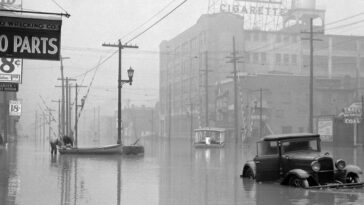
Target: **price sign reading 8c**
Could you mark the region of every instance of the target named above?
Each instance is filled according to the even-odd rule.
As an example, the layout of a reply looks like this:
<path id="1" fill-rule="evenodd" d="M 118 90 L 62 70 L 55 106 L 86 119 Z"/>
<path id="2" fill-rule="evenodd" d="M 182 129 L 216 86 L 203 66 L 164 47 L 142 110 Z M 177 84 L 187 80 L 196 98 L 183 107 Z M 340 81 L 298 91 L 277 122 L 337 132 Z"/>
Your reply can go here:
<path id="1" fill-rule="evenodd" d="M 14 63 L 14 59 L 12 57 L 10 60 L 7 58 L 1 58 L 1 63 L 0 70 L 5 73 L 12 73 L 14 71 L 15 67 Z"/>

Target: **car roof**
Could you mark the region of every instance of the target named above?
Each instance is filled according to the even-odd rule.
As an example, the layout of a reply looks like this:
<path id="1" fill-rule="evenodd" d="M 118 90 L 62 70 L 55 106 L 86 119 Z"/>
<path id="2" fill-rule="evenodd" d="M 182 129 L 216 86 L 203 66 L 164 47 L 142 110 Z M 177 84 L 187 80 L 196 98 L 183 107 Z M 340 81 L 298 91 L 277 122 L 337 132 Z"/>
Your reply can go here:
<path id="1" fill-rule="evenodd" d="M 290 134 L 282 134 L 268 135 L 264 137 L 263 137 L 261 141 L 274 141 L 290 139 L 308 138 L 319 138 L 320 136 L 319 134 L 305 133 L 292 133 Z"/>
<path id="2" fill-rule="evenodd" d="M 211 127 L 205 127 L 203 128 L 199 128 L 194 130 L 195 132 L 198 131 L 214 131 L 223 132 L 227 130 L 225 128 Z"/>

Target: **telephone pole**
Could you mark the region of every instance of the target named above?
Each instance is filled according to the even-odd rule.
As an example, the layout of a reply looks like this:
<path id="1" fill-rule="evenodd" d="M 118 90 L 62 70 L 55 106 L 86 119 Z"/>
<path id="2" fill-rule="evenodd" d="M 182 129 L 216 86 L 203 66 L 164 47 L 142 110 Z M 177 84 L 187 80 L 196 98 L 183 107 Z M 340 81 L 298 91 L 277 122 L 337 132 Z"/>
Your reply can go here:
<path id="1" fill-rule="evenodd" d="M 62 82 L 62 98 L 61 103 L 62 101 L 61 117 L 61 121 L 62 135 L 64 135 L 65 131 L 65 93 L 64 84 L 65 86 L 64 81 L 64 72 L 63 59 L 69 59 L 69 57 L 61 57 L 60 60 L 61 79 L 60 79 Z"/>
<path id="2" fill-rule="evenodd" d="M 62 136 L 61 135 L 61 100 L 59 99 L 57 100 L 52 100 L 52 102 L 54 102 L 58 103 L 58 137 Z"/>
<path id="3" fill-rule="evenodd" d="M 109 47 L 117 47 L 118 49 L 119 56 L 118 71 L 118 123 L 118 137 L 117 144 L 121 144 L 121 122 L 122 118 L 121 113 L 121 93 L 122 81 L 121 77 L 122 63 L 122 49 L 127 48 L 138 48 L 138 46 L 134 45 L 121 44 L 121 40 L 119 38 L 118 43 L 119 44 L 105 44 L 107 43 L 102 44 L 102 46 Z"/>
<path id="4" fill-rule="evenodd" d="M 62 106 L 61 113 L 61 122 L 62 120 L 61 126 L 61 130 L 62 130 L 61 134 L 62 136 L 66 134 L 69 135 L 70 121 L 70 116 L 69 118 L 70 112 L 69 110 L 70 106 L 70 97 L 69 82 L 72 81 L 76 81 L 76 79 L 68 78 L 67 76 L 65 79 L 62 73 L 62 77 L 57 79 L 62 81 L 62 85 L 60 86 L 54 86 L 57 87 L 61 87 L 62 89 L 62 98 L 61 102 Z M 66 93 L 63 92 L 66 91 Z"/>
<path id="5" fill-rule="evenodd" d="M 75 124 L 74 128 L 75 132 L 75 147 L 77 147 L 78 143 L 78 119 L 79 121 L 78 114 L 78 89 L 83 87 L 87 87 L 86 86 L 78 85 L 76 82 L 75 89 Z M 81 103 L 81 107 L 83 106 Z"/>
<path id="6" fill-rule="evenodd" d="M 210 71 L 208 68 L 208 52 L 206 49 L 205 54 L 205 69 L 202 71 L 205 72 L 205 86 L 204 84 L 205 90 L 205 124 L 207 128 L 209 125 L 209 121 L 208 112 L 209 112 L 208 105 L 209 105 L 208 98 L 209 100 L 208 91 L 209 91 L 208 86 L 209 88 L 208 81 L 209 83 L 208 78 L 208 74 Z"/>
<path id="7" fill-rule="evenodd" d="M 235 38 L 233 35 L 233 49 L 232 56 L 229 56 L 226 58 L 231 59 L 226 63 L 233 63 L 233 72 L 234 90 L 234 132 L 236 143 L 238 143 L 239 135 L 239 116 L 238 95 L 237 82 L 238 78 L 237 73 L 237 63 L 241 63 L 240 62 L 239 60 L 243 58 L 242 56 L 237 56 L 238 52 L 237 50 L 236 52 Z"/>
<path id="8" fill-rule="evenodd" d="M 313 85 L 314 81 L 313 70 L 313 59 L 314 61 L 313 54 L 314 50 L 313 46 L 313 42 L 316 41 L 321 41 L 321 39 L 314 39 L 314 33 L 323 33 L 321 32 L 314 32 L 313 29 L 313 18 L 310 18 L 310 31 L 308 32 L 301 32 L 304 33 L 309 34 L 310 37 L 308 38 L 302 38 L 302 40 L 309 40 L 310 44 L 310 68 L 309 95 L 309 120 L 308 129 L 310 133 L 313 133 Z"/>

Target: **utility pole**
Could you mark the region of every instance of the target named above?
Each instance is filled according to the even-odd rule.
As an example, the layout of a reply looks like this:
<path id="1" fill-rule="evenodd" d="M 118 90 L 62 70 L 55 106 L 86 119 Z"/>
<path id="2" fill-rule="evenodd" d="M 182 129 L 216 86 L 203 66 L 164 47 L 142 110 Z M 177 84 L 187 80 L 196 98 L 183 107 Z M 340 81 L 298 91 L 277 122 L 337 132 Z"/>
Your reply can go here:
<path id="1" fill-rule="evenodd" d="M 66 91 L 66 102 L 65 100 L 66 105 L 65 118 L 66 118 L 65 121 L 66 121 L 65 128 L 65 133 L 68 137 L 69 135 L 69 80 L 67 76 L 66 79 L 66 83 L 65 87 Z"/>
<path id="2" fill-rule="evenodd" d="M 208 72 L 210 72 L 212 71 L 208 69 L 208 51 L 205 51 L 205 69 L 201 70 L 200 71 L 200 72 L 204 72 L 205 78 L 204 84 L 205 96 L 205 126 L 208 127 L 209 125 L 209 120 L 208 111 L 209 111 L 208 107 L 209 103 L 208 100 L 209 98 L 208 93 L 209 89 L 209 84 L 208 77 L 209 79 Z"/>
<path id="3" fill-rule="evenodd" d="M 69 121 L 69 113 L 70 115 L 69 108 L 69 101 L 70 97 L 69 92 L 69 82 L 72 81 L 76 81 L 76 79 L 68 78 L 69 77 L 65 78 L 64 77 L 62 73 L 62 77 L 57 79 L 62 81 L 62 85 L 60 86 L 54 86 L 62 88 L 61 110 L 61 132 L 60 136 L 64 136 L 66 133 L 68 136 L 69 132 L 69 126 L 70 128 Z M 63 92 L 66 91 L 66 93 Z"/>
<path id="4" fill-rule="evenodd" d="M 79 108 L 78 101 L 78 89 L 83 87 L 87 87 L 86 86 L 78 85 L 76 82 L 75 87 L 75 124 L 74 128 L 75 134 L 75 145 L 77 148 L 78 142 L 78 119 L 79 121 L 78 114 L 78 106 Z M 79 105 L 82 107 L 83 105 L 84 104 Z"/>
<path id="5" fill-rule="evenodd" d="M 260 138 L 262 138 L 262 128 L 263 124 L 262 117 L 262 97 L 263 99 L 262 93 L 263 91 L 261 87 L 260 90 L 260 124 L 259 128 Z"/>
<path id="6" fill-rule="evenodd" d="M 301 32 L 304 33 L 309 34 L 310 37 L 308 38 L 302 38 L 302 40 L 309 40 L 310 44 L 310 68 L 309 95 L 309 121 L 308 128 L 310 133 L 313 133 L 313 85 L 314 81 L 313 72 L 313 59 L 314 61 L 313 54 L 314 50 L 313 46 L 313 42 L 316 41 L 321 41 L 321 39 L 314 39 L 314 33 L 318 33 L 313 31 L 313 18 L 310 18 L 310 31 L 308 32 Z"/>
<path id="7" fill-rule="evenodd" d="M 117 47 L 118 49 L 119 54 L 118 73 L 118 137 L 117 144 L 121 144 L 121 122 L 122 118 L 121 113 L 121 93 L 122 81 L 121 77 L 122 63 L 122 49 L 127 48 L 138 48 L 138 46 L 134 45 L 121 44 L 121 40 L 119 38 L 118 43 L 119 44 L 102 44 L 102 46 L 109 47 Z"/>
<path id="8" fill-rule="evenodd" d="M 208 93 L 209 89 L 208 88 L 209 84 L 208 86 L 208 71 L 209 73 L 208 66 L 208 51 L 205 51 L 205 71 L 204 69 L 205 75 L 205 93 L 206 91 L 205 96 L 205 117 L 206 127 L 210 126 L 209 125 L 209 121 L 208 112 L 209 111 L 208 106 L 209 105 L 208 98 L 209 100 Z"/>
<path id="9" fill-rule="evenodd" d="M 8 112 L 9 108 L 8 102 L 7 93 L 5 90 L 3 93 L 3 106 L 4 104 L 3 111 L 4 115 L 3 120 L 4 120 L 3 124 L 4 130 L 4 143 L 5 145 L 8 141 L 8 114 L 9 116 Z"/>
<path id="10" fill-rule="evenodd" d="M 228 61 L 228 63 L 233 63 L 233 72 L 234 90 L 234 131 L 236 142 L 237 143 L 238 143 L 239 135 L 239 116 L 238 95 L 237 82 L 238 78 L 237 73 L 237 63 L 241 62 L 237 60 L 244 58 L 241 56 L 237 56 L 238 52 L 236 51 L 235 42 L 235 38 L 233 35 L 233 49 L 232 56 L 228 56 L 227 58 L 231 60 Z"/>
<path id="11" fill-rule="evenodd" d="M 52 117 L 51 119 L 52 115 L 51 112 L 55 110 L 48 108 L 47 110 L 49 114 L 48 115 L 48 136 L 50 141 L 51 139 L 51 127 Z"/>
<path id="12" fill-rule="evenodd" d="M 65 133 L 65 95 L 64 84 L 65 86 L 64 81 L 64 74 L 63 59 L 69 59 L 69 57 L 61 57 L 60 60 L 61 66 L 60 64 L 61 75 L 62 87 L 61 85 L 62 89 L 62 98 L 61 103 L 62 101 L 61 118 L 61 124 L 60 122 L 62 129 L 62 135 L 66 134 Z"/>
<path id="13" fill-rule="evenodd" d="M 74 126 L 75 132 L 75 145 L 77 148 L 77 144 L 78 126 L 77 128 L 78 122 L 78 89 L 81 88 L 86 87 L 87 86 L 78 85 L 77 82 L 75 86 L 73 86 L 68 84 L 69 81 L 76 81 L 76 79 L 66 78 L 67 83 L 66 81 L 67 87 L 66 85 L 66 90 L 68 90 L 67 94 L 68 98 L 66 101 L 68 102 L 65 104 L 69 106 L 67 107 L 70 107 L 70 100 L 67 100 L 70 99 L 71 99 L 70 95 L 71 91 L 70 92 L 71 88 L 75 88 L 75 128 Z M 69 108 L 67 108 L 66 110 L 67 116 L 67 120 L 68 118 L 66 125 L 67 125 L 69 121 L 70 124 L 71 112 Z M 69 124 L 66 129 L 68 134 L 69 134 L 69 130 L 71 127 L 71 125 Z M 57 87 L 62 87 L 60 86 L 54 86 Z M 59 78 L 58 80 L 60 80 Z M 57 102 L 56 100 L 55 102 Z"/>
<path id="14" fill-rule="evenodd" d="M 34 135 L 35 139 L 35 143 L 37 140 L 37 128 L 38 124 L 37 121 L 38 115 L 36 110 L 35 113 L 35 137 Z"/>
<path id="15" fill-rule="evenodd" d="M 169 141 L 171 137 L 171 130 L 172 118 L 171 120 L 172 116 L 172 104 L 171 100 L 172 102 L 171 89 L 171 85 L 169 82 L 168 89 L 168 119 L 169 117 L 168 122 L 169 122 L 168 125 L 168 137 Z"/>
<path id="16" fill-rule="evenodd" d="M 58 103 L 58 137 L 62 136 L 61 135 L 61 100 L 59 99 L 57 100 L 52 100 L 52 102 L 54 102 Z"/>

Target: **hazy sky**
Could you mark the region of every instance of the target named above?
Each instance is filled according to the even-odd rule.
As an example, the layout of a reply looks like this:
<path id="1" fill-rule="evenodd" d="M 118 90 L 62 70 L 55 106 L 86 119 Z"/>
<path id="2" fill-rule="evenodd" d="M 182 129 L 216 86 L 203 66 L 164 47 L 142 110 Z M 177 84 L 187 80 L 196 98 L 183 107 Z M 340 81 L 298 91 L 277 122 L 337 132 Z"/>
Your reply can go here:
<path id="1" fill-rule="evenodd" d="M 88 74 L 84 80 L 81 74 L 95 66 L 101 58 L 109 56 L 115 50 L 101 46 L 103 42 L 110 43 L 115 43 L 120 37 L 124 43 L 140 32 L 184 0 L 109 0 L 105 1 L 97 0 L 56 0 L 72 17 L 63 19 L 62 34 L 62 55 L 72 59 L 64 60 L 65 77 L 77 78 L 78 83 L 88 86 L 93 75 L 93 71 Z M 195 24 L 199 17 L 207 11 L 207 0 L 189 0 L 164 20 L 131 43 L 139 45 L 139 49 L 123 49 L 123 76 L 126 77 L 126 69 L 131 65 L 135 70 L 134 85 L 123 85 L 123 100 L 130 99 L 130 104 L 153 106 L 158 99 L 159 71 L 159 58 L 158 47 L 161 41 L 170 39 Z M 39 96 L 45 98 L 48 105 L 56 109 L 58 104 L 49 101 L 59 99 L 61 94 L 60 89 L 53 86 L 61 84 L 57 80 L 60 76 L 59 62 L 24 60 L 23 83 L 20 87 L 19 96 L 23 101 L 23 111 L 21 121 L 26 124 L 33 120 L 35 111 L 39 106 L 44 107 Z M 94 83 L 89 95 L 86 109 L 90 109 L 94 106 L 101 106 L 102 112 L 109 114 L 117 108 L 117 55 L 114 55 L 111 59 L 101 66 L 96 75 Z M 358 13 L 364 12 L 364 0 L 317 0 L 318 7 L 326 9 L 326 21 L 328 22 Z M 23 0 L 23 9 L 50 12 L 64 12 L 51 0 Z M 331 31 L 335 33 L 348 35 L 352 34 L 363 35 L 362 30 L 360 24 L 340 30 Z M 130 35 L 123 38 L 128 33 L 145 22 L 168 4 L 168 8 L 143 27 Z M 87 89 L 82 89 L 80 96 L 84 96 Z M 349 21 L 356 21 L 364 17 L 360 16 Z"/>

